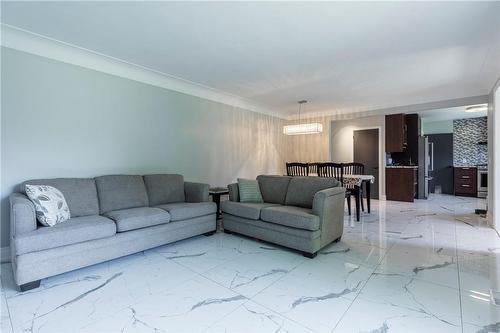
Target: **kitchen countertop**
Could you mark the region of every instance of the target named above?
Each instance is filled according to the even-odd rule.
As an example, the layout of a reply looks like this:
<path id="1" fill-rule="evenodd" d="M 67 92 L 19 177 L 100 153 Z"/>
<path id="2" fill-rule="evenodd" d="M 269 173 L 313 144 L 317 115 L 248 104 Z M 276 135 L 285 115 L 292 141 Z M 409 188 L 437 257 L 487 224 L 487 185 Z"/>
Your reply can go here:
<path id="1" fill-rule="evenodd" d="M 414 169 L 418 169 L 418 166 L 414 166 L 398 165 L 387 165 L 386 168 L 403 168 Z"/>

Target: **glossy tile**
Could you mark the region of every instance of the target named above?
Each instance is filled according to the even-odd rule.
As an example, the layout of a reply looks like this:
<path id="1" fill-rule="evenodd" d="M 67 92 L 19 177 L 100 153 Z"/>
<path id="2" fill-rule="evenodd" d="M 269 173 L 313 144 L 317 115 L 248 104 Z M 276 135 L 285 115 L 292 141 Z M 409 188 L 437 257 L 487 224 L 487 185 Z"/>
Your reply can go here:
<path id="1" fill-rule="evenodd" d="M 223 286 L 250 298 L 254 296 L 262 290 L 281 278 L 291 271 L 301 263 L 306 260 L 300 253 L 289 251 L 283 251 L 268 251 L 260 253 L 248 254 L 243 254 L 236 259 L 225 263 L 224 264 L 206 272 L 203 275 Z"/>
<path id="2" fill-rule="evenodd" d="M 459 291 L 455 289 L 437 285 L 406 276 L 375 274 L 368 282 L 335 329 L 335 332 L 462 332 L 461 320 Z"/>
<path id="3" fill-rule="evenodd" d="M 430 247 L 426 248 L 420 247 L 416 247 L 411 245 L 398 243 L 390 249 L 376 270 L 377 273 L 386 274 L 398 274 L 426 281 L 451 287 L 457 289 L 459 288 L 458 275 L 458 271 L 456 257 L 444 254 Z"/>
<path id="4" fill-rule="evenodd" d="M 141 301 L 130 304 L 125 308 L 111 316 L 92 323 L 75 331 L 77 332 L 164 332 L 198 332 L 206 329 L 242 304 L 247 300 L 244 296 L 235 293 L 212 282 L 204 277 L 199 276 L 184 283 L 173 286 L 168 290 L 144 297 Z"/>
<path id="5" fill-rule="evenodd" d="M 494 304 L 491 299 L 489 293 L 485 293 L 472 290 L 463 290 L 461 300 L 462 313 L 464 332 L 500 332 L 500 306 Z"/>
<path id="6" fill-rule="evenodd" d="M 254 301 L 271 309 L 288 318 L 293 319 L 318 332 L 331 331 L 362 288 L 373 272 L 373 268 L 368 267 L 338 258 L 334 256 L 319 256 L 314 260 L 307 260 L 281 279 L 253 297 Z"/>
<path id="7" fill-rule="evenodd" d="M 248 301 L 242 305 L 236 310 L 228 314 L 221 320 L 203 332 L 216 333 L 222 333 L 231 332 L 238 333 L 261 332 L 288 332 L 292 333 L 299 332 L 314 332 L 299 324 L 282 316 L 271 310 L 251 301 Z"/>
<path id="8" fill-rule="evenodd" d="M 0 281 L 0 332 L 7 333 L 12 333 L 13 331 L 12 325 L 11 323 L 9 311 L 2 285 Z"/>
<path id="9" fill-rule="evenodd" d="M 353 217 L 345 216 L 343 237 L 340 242 L 327 246 L 313 259 L 305 258 L 298 252 L 248 238 L 218 233 L 210 237 L 196 237 L 42 280 L 41 288 L 23 293 L 17 291 L 9 264 L 1 264 L 1 332 L 286 332 L 463 332 L 500 332 L 500 308 L 492 299 L 500 294 L 500 239 L 494 230 L 485 226 L 485 221 L 471 212 L 484 204 L 484 200 L 441 195 L 410 203 L 373 201 L 371 214 L 363 213 L 358 223 Z"/>

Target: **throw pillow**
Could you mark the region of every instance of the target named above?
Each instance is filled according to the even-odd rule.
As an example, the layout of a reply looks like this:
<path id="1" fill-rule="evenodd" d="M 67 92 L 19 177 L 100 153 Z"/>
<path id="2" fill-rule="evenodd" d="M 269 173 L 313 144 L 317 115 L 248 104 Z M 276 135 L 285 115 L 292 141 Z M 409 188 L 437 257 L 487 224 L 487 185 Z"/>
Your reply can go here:
<path id="1" fill-rule="evenodd" d="M 261 194 L 259 185 L 257 180 L 245 179 L 238 178 L 238 186 L 239 192 L 240 202 L 257 203 L 262 203 L 263 199 Z"/>
<path id="2" fill-rule="evenodd" d="M 28 197 L 34 204 L 37 219 L 43 226 L 52 226 L 70 219 L 70 212 L 66 201 L 63 194 L 58 189 L 51 186 L 43 185 L 26 185 L 25 190 Z"/>

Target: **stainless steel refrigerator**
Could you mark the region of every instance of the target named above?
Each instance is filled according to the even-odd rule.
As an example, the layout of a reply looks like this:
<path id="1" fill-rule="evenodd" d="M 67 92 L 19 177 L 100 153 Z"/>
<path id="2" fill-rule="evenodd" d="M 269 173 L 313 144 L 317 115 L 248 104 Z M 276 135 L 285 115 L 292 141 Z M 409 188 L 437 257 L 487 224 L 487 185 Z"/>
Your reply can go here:
<path id="1" fill-rule="evenodd" d="M 429 181 L 432 180 L 431 173 L 433 170 L 433 143 L 428 141 L 428 137 L 420 136 L 418 140 L 418 188 L 417 199 L 427 199 L 429 195 Z"/>

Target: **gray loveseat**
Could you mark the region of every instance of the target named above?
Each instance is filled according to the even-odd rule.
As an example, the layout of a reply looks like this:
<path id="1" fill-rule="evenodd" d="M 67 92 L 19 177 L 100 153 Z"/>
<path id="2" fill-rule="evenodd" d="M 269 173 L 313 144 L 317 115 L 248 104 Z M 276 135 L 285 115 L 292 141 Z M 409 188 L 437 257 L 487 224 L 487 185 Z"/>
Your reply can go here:
<path id="1" fill-rule="evenodd" d="M 185 182 L 182 175 L 163 174 L 161 175 L 112 175 L 93 178 L 68 178 L 31 180 L 21 184 L 19 192 L 10 196 L 11 244 L 11 257 L 15 281 L 22 291 L 38 287 L 40 283 L 40 279 L 141 251 L 201 234 L 211 235 L 216 231 L 216 205 L 209 201 L 208 184 Z M 56 186 L 63 194 L 70 209 L 71 219 L 52 227 L 45 227 L 37 224 L 34 206 L 24 193 L 25 184 Z"/>
<path id="2" fill-rule="evenodd" d="M 338 181 L 332 178 L 273 176 L 262 175 L 257 177 L 264 203 L 245 203 L 239 202 L 238 184 L 229 184 L 229 200 L 221 203 L 224 231 L 228 233 L 237 233 L 274 243 L 301 251 L 305 256 L 313 258 L 321 248 L 333 242 L 340 240 L 343 232 L 345 190 Z"/>

